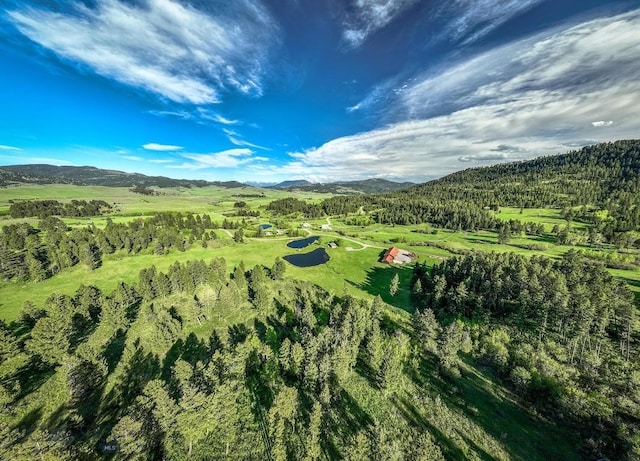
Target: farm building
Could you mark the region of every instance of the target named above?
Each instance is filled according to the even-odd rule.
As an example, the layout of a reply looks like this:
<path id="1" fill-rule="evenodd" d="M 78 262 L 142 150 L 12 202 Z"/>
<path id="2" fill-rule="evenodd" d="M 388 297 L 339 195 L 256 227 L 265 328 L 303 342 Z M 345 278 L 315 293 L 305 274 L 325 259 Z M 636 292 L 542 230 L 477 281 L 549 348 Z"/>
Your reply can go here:
<path id="1" fill-rule="evenodd" d="M 387 249 L 382 257 L 381 262 L 388 263 L 388 264 L 392 263 L 401 264 L 410 263 L 415 256 L 412 252 L 394 247 L 390 247 L 392 248 Z"/>

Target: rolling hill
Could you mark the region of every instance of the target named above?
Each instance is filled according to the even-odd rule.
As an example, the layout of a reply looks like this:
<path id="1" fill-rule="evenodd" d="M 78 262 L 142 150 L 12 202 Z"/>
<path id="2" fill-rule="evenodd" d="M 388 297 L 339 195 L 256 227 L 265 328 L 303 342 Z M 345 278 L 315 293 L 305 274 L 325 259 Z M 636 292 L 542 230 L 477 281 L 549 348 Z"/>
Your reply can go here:
<path id="1" fill-rule="evenodd" d="M 494 205 L 523 207 L 570 206 L 611 203 L 629 200 L 637 204 L 640 187 L 640 140 L 622 140 L 616 142 L 593 145 L 561 155 L 542 157 L 531 160 L 463 170 L 406 190 L 402 195 L 429 197 L 445 197 L 449 200 L 469 201 L 482 206 Z"/>
<path id="2" fill-rule="evenodd" d="M 44 164 L 32 164 L 30 165 L 13 165 L 0 167 L 0 186 L 23 184 L 63 184 L 117 187 L 131 187 L 135 186 L 146 187 L 203 187 L 212 185 L 229 188 L 236 188 L 245 186 L 237 181 L 215 182 L 200 180 L 175 179 L 161 176 L 149 176 L 137 173 L 128 173 L 116 170 L 101 169 L 89 166 L 56 166 Z"/>
<path id="3" fill-rule="evenodd" d="M 271 187 L 292 191 L 316 192 L 321 193 L 348 194 L 377 194 L 403 190 L 415 185 L 414 183 L 408 182 L 396 182 L 378 178 L 373 178 L 364 180 L 335 182 L 329 183 L 311 183 L 307 181 L 287 181 Z"/>

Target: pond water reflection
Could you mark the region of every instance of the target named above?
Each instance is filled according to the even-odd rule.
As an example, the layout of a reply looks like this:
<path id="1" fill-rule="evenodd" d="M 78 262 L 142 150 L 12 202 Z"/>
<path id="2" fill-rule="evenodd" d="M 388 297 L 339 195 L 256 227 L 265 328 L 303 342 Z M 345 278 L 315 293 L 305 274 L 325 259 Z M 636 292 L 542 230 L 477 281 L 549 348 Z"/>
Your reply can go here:
<path id="1" fill-rule="evenodd" d="M 329 261 L 330 257 L 324 248 L 319 248 L 311 252 L 302 254 L 296 254 L 284 256 L 283 259 L 295 266 L 300 267 L 310 267 L 319 265 L 324 264 Z"/>

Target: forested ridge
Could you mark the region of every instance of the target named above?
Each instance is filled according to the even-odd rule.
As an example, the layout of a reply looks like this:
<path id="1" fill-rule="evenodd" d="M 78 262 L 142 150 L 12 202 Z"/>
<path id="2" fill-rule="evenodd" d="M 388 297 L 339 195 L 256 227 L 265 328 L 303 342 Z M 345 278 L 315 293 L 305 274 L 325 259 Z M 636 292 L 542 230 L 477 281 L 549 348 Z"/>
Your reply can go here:
<path id="1" fill-rule="evenodd" d="M 531 160 L 466 170 L 395 193 L 363 196 L 338 196 L 327 199 L 319 204 L 311 204 L 295 198 L 276 200 L 269 205 L 269 210 L 278 214 L 300 213 L 309 218 L 331 215 L 353 213 L 359 210 L 370 214 L 375 223 L 409 225 L 427 223 L 449 229 L 475 230 L 479 229 L 496 230 L 509 225 L 493 213 L 503 207 L 550 207 L 562 209 L 568 220 L 580 220 L 591 224 L 596 232 L 612 243 L 628 239 L 628 233 L 640 230 L 640 141 L 630 140 L 594 145 L 562 155 L 543 157 Z M 514 223 L 516 227 L 522 227 L 521 223 Z"/>
<path id="2" fill-rule="evenodd" d="M 152 186 L 159 187 L 204 187 L 213 185 L 228 188 L 240 188 L 245 186 L 237 181 L 219 181 L 213 182 L 202 180 L 191 180 L 177 179 L 159 176 L 149 176 L 137 173 L 130 173 L 114 170 L 109 170 L 86 166 L 57 166 L 45 164 L 31 164 L 27 165 L 12 165 L 0 166 L 0 187 L 22 184 L 62 184 L 85 185 L 95 185 L 113 187 L 148 187 Z"/>
<path id="3" fill-rule="evenodd" d="M 609 202 L 621 205 L 622 199 L 640 190 L 640 140 L 623 140 L 610 143 L 597 144 L 564 154 L 541 157 L 531 160 L 501 164 L 489 167 L 467 169 L 412 188 L 403 193 L 408 196 L 446 196 L 453 200 L 470 200 L 481 207 L 494 205 L 519 207 L 574 206 L 589 204 L 605 205 Z"/>

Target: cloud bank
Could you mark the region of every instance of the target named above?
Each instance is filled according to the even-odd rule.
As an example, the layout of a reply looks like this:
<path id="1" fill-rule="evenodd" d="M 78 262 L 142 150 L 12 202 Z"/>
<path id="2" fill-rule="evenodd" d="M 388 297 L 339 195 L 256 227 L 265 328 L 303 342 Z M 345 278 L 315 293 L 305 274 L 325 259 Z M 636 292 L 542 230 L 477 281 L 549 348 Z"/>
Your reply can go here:
<path id="1" fill-rule="evenodd" d="M 80 2 L 74 3 L 71 11 L 66 14 L 28 7 L 8 12 L 9 19 L 22 34 L 65 59 L 89 68 L 98 74 L 124 84 L 143 89 L 177 103 L 203 104 L 220 102 L 223 92 L 232 91 L 253 96 L 263 95 L 262 81 L 265 74 L 271 45 L 278 42 L 279 31 L 275 22 L 260 4 L 246 0 L 212 3 L 215 13 L 215 17 L 193 6 L 170 0 L 144 0 L 134 3 L 117 0 L 97 0 L 93 9 Z"/>
<path id="2" fill-rule="evenodd" d="M 423 75 L 396 96 L 390 110 L 396 118 L 406 118 L 383 128 L 333 140 L 319 147 L 290 154 L 292 161 L 277 170 L 322 181 L 364 177 L 412 178 L 419 180 L 445 175 L 464 167 L 476 166 L 566 152 L 568 147 L 579 147 L 588 143 L 636 137 L 640 131 L 640 123 L 637 118 L 637 102 L 640 96 L 640 9 L 631 13 L 586 22 L 579 25 L 538 35 L 479 55 L 436 75 Z"/>

